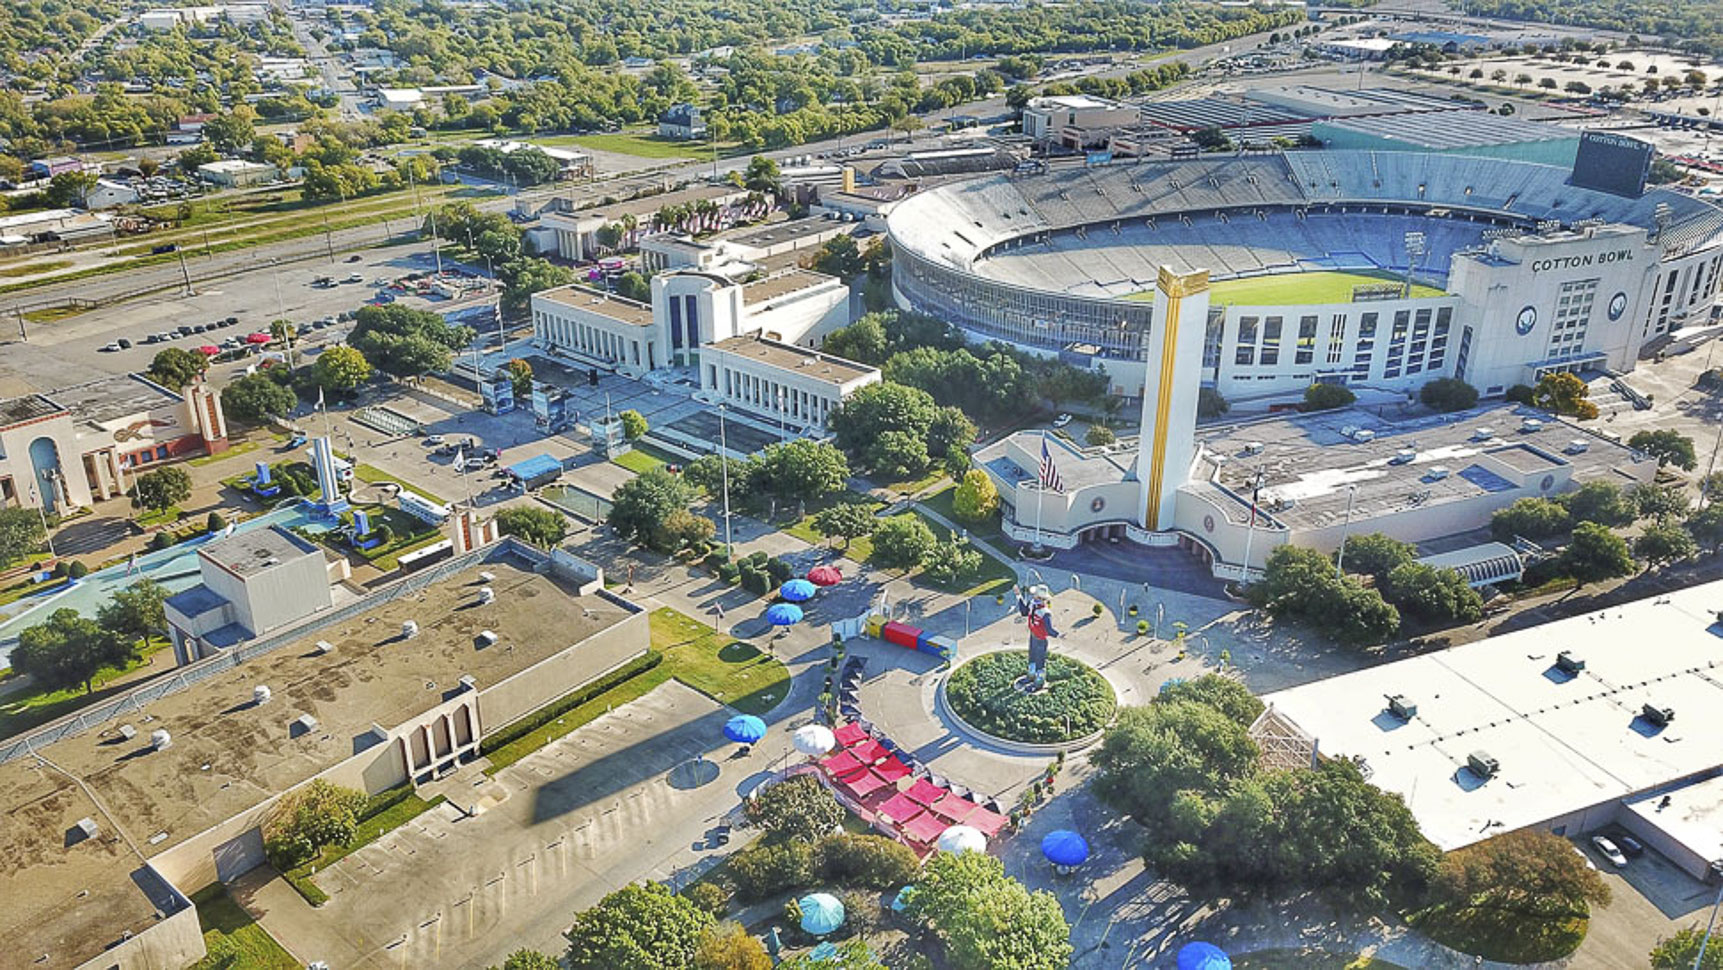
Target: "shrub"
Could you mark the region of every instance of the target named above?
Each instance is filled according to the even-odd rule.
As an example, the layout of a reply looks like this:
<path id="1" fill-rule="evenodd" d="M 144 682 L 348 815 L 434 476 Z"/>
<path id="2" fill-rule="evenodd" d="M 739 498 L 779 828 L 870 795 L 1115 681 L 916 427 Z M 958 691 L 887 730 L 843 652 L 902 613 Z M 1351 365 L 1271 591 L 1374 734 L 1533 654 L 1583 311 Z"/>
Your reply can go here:
<path id="1" fill-rule="evenodd" d="M 1304 411 L 1317 411 L 1335 409 L 1352 404 L 1356 399 L 1356 395 L 1342 384 L 1313 384 L 1306 388 L 1303 407 Z"/>
<path id="2" fill-rule="evenodd" d="M 206 530 L 210 532 L 216 532 L 226 528 L 227 523 L 224 517 L 218 511 L 211 511 L 206 518 Z"/>
<path id="3" fill-rule="evenodd" d="M 721 563 L 717 568 L 717 573 L 720 579 L 727 583 L 734 583 L 739 579 L 740 569 L 735 563 L 725 561 Z"/>
<path id="4" fill-rule="evenodd" d="M 768 787 L 746 805 L 747 816 L 766 831 L 791 838 L 811 841 L 829 832 L 842 823 L 845 811 L 828 790 L 813 777 L 801 776 Z"/>
<path id="5" fill-rule="evenodd" d="M 75 580 L 81 579 L 88 574 L 89 568 L 82 561 L 72 560 L 66 570 L 66 575 Z"/>
<path id="6" fill-rule="evenodd" d="M 493 733 L 487 734 L 480 743 L 480 753 L 487 755 L 547 724 L 578 706 L 628 680 L 657 666 L 663 659 L 663 653 L 653 650 L 583 688 L 579 689 Z"/>
<path id="7" fill-rule="evenodd" d="M 817 843 L 815 853 L 817 874 L 823 880 L 872 889 L 885 889 L 903 885 L 912 881 L 919 867 L 915 854 L 906 846 L 882 836 L 844 833 L 828 836 Z"/>
<path id="8" fill-rule="evenodd" d="M 1533 403 L 1534 390 L 1531 386 L 1523 384 L 1517 384 L 1508 388 L 1504 395 L 1506 400 L 1513 403 L 1529 405 Z"/>
<path id="9" fill-rule="evenodd" d="M 776 586 L 788 581 L 793 576 L 793 568 L 785 561 L 776 557 L 770 557 L 766 563 L 766 570 L 772 584 Z"/>
<path id="10" fill-rule="evenodd" d="M 1057 653 L 1048 658 L 1046 674 L 1048 688 L 1029 695 L 1017 690 L 1015 682 L 1027 672 L 1027 652 L 1005 651 L 981 656 L 957 669 L 947 681 L 947 698 L 954 711 L 971 725 L 990 734 L 1031 743 L 1049 743 L 1086 736 L 1102 729 L 1111 719 L 1118 705 L 1113 689 L 1095 669 Z"/>
<path id="11" fill-rule="evenodd" d="M 69 561 L 65 560 L 60 560 L 55 563 L 51 574 L 55 578 L 66 578 L 69 568 Z"/>
<path id="12" fill-rule="evenodd" d="M 812 880 L 813 848 L 808 842 L 793 841 L 760 841 L 730 858 L 728 869 L 736 883 L 738 894 L 744 899 L 756 901 L 788 889 L 800 888 Z"/>
<path id="13" fill-rule="evenodd" d="M 722 887 L 710 882 L 700 881 L 691 885 L 683 892 L 693 904 L 700 909 L 720 918 L 727 912 L 730 895 Z"/>
<path id="14" fill-rule="evenodd" d="M 151 539 L 148 545 L 151 550 L 159 551 L 167 548 L 175 543 L 171 535 L 164 531 L 159 531 L 152 535 Z"/>

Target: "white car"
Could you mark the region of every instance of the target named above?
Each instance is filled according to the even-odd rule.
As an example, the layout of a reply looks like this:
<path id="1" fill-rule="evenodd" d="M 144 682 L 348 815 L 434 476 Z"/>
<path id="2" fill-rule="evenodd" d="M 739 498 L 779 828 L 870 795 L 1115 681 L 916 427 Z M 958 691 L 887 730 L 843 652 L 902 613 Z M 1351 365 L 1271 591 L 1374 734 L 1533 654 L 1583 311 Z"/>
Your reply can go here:
<path id="1" fill-rule="evenodd" d="M 121 349 L 116 341 L 100 348 L 100 352 L 116 352 Z"/>
<path id="2" fill-rule="evenodd" d="M 1627 867 L 1628 862 L 1626 857 L 1616 845 L 1609 839 L 1603 836 L 1592 836 L 1591 841 L 1596 851 L 1617 868 Z"/>
<path id="3" fill-rule="evenodd" d="M 1068 413 L 1061 413 L 1052 422 L 1053 427 L 1058 428 L 1062 428 L 1070 424 L 1074 417 Z"/>

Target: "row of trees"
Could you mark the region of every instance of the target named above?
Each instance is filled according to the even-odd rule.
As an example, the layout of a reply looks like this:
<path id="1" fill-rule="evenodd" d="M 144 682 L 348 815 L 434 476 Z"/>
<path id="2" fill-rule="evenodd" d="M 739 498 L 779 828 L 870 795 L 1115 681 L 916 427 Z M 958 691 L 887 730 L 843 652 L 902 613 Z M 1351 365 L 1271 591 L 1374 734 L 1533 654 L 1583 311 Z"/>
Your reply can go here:
<path id="1" fill-rule="evenodd" d="M 81 686 L 86 694 L 92 691 L 95 678 L 105 669 L 121 668 L 137 659 L 152 637 L 165 634 L 166 624 L 163 605 L 168 594 L 163 587 L 147 579 L 115 592 L 92 620 L 67 607 L 55 610 L 44 623 L 23 629 L 9 661 L 14 670 L 29 677 L 42 690 L 62 690 Z"/>

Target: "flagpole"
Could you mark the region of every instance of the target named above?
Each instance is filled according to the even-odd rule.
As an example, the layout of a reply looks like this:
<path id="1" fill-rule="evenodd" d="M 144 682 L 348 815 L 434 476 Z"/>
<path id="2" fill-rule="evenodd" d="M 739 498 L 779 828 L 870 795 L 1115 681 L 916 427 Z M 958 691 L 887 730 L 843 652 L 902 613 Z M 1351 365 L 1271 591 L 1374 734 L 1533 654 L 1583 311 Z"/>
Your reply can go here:
<path id="1" fill-rule="evenodd" d="M 1258 500 L 1263 473 L 1259 468 L 1255 479 L 1251 498 L 1250 511 L 1244 555 L 1239 584 L 1241 589 L 1248 584 L 1248 575 L 1254 530 L 1255 519 L 1257 515 Z"/>
<path id="2" fill-rule="evenodd" d="M 1043 549 L 1042 536 L 1042 514 L 1044 493 L 1047 487 L 1047 483 L 1045 471 L 1043 471 L 1038 479 L 1037 492 L 1034 550 L 1038 553 Z M 1045 429 L 1043 431 L 1042 452 L 1044 456 L 1048 454 Z"/>

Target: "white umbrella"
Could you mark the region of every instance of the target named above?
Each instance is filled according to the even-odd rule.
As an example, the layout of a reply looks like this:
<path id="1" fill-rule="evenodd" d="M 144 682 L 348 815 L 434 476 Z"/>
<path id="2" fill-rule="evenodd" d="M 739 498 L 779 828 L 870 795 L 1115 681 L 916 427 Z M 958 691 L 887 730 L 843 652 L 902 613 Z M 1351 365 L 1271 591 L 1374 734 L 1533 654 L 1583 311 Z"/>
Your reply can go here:
<path id="1" fill-rule="evenodd" d="M 940 851 L 955 854 L 969 851 L 984 852 L 987 844 L 986 836 L 975 828 L 965 825 L 954 825 L 942 831 L 937 841 L 937 847 Z"/>
<path id="2" fill-rule="evenodd" d="M 802 754 L 817 757 L 824 755 L 835 747 L 836 742 L 833 732 L 827 727 L 817 724 L 808 724 L 796 730 L 793 735 L 793 744 L 796 750 Z"/>

